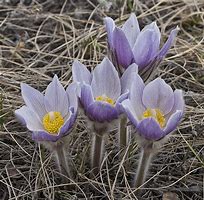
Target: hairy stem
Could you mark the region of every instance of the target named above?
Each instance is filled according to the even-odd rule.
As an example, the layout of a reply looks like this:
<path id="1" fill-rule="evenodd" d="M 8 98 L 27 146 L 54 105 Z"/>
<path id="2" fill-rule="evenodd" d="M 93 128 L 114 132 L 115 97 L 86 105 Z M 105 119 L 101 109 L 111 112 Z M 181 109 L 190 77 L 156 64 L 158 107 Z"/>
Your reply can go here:
<path id="1" fill-rule="evenodd" d="M 145 179 L 150 165 L 153 154 L 153 153 L 152 149 L 147 147 L 147 148 L 144 147 L 141 152 L 140 162 L 139 163 L 137 171 L 136 178 L 134 183 L 134 187 L 138 188 L 139 187 L 145 182 Z"/>
<path id="2" fill-rule="evenodd" d="M 121 149 L 127 146 L 128 139 L 127 124 L 127 118 L 126 116 L 122 116 L 122 119 L 121 117 L 119 124 L 120 122 L 119 129 L 119 141 L 120 149 Z"/>
<path id="3" fill-rule="evenodd" d="M 65 150 L 62 144 L 62 146 L 59 145 L 55 148 L 55 152 L 57 164 L 59 168 L 60 173 L 67 177 L 71 178 L 71 174 L 67 160 Z"/>
<path id="4" fill-rule="evenodd" d="M 105 135 L 96 133 L 93 135 L 92 150 L 92 163 L 91 161 L 92 165 L 93 172 L 96 176 L 99 172 L 100 168 L 103 155 L 104 149 L 104 136 Z"/>

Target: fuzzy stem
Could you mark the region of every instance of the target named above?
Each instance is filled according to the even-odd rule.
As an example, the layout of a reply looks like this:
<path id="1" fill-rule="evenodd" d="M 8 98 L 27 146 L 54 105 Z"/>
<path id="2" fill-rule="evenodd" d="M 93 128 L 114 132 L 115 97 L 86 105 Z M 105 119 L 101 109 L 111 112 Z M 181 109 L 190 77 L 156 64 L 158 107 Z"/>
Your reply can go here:
<path id="1" fill-rule="evenodd" d="M 104 136 L 102 133 L 101 135 L 97 133 L 96 132 L 93 136 L 92 149 L 92 166 L 93 172 L 96 176 L 99 172 L 101 163 L 103 155 L 104 145 Z"/>
<path id="2" fill-rule="evenodd" d="M 145 179 L 150 165 L 152 156 L 153 156 L 153 152 L 151 148 L 145 147 L 144 147 L 141 152 L 140 162 L 139 163 L 137 171 L 136 178 L 134 183 L 134 187 L 138 188 L 139 187 L 145 182 Z"/>
<path id="3" fill-rule="evenodd" d="M 57 164 L 59 168 L 60 173 L 67 177 L 71 178 L 71 174 L 68 163 L 66 157 L 65 150 L 63 146 L 62 144 L 62 146 L 58 145 L 55 149 L 55 152 Z"/>
<path id="4" fill-rule="evenodd" d="M 123 117 L 121 118 L 119 124 L 120 122 L 119 129 L 119 141 L 120 149 L 121 149 L 127 146 L 128 139 L 127 124 L 127 118 L 125 116 L 121 116 Z"/>

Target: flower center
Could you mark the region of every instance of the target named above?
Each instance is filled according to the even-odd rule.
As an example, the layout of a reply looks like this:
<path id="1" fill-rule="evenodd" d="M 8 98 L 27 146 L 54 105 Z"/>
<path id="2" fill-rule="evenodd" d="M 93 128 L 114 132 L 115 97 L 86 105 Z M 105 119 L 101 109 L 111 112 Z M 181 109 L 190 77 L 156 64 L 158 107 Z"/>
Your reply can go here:
<path id="1" fill-rule="evenodd" d="M 105 95 L 101 95 L 103 96 L 99 96 L 95 98 L 96 101 L 100 101 L 108 103 L 112 105 L 114 105 L 114 100 L 110 98 Z"/>
<path id="2" fill-rule="evenodd" d="M 151 117 L 155 119 L 159 124 L 162 129 L 165 125 L 166 121 L 164 116 L 162 112 L 158 109 L 153 109 L 147 108 L 145 112 L 143 114 L 143 118 L 147 118 Z"/>
<path id="3" fill-rule="evenodd" d="M 43 125 L 46 131 L 51 134 L 56 134 L 58 133 L 60 128 L 63 126 L 64 122 L 64 120 L 60 112 L 50 112 L 46 114 L 43 118 Z"/>

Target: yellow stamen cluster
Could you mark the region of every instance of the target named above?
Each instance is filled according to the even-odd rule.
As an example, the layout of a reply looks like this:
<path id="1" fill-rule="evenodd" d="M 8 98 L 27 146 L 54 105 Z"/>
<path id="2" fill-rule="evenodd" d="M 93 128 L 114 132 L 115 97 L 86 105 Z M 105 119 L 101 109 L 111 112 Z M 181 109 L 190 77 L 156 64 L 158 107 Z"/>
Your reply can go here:
<path id="1" fill-rule="evenodd" d="M 148 108 L 143 114 L 143 118 L 147 118 L 151 117 L 155 119 L 159 124 L 162 129 L 165 125 L 166 121 L 164 116 L 162 112 L 158 109 L 152 109 Z"/>
<path id="2" fill-rule="evenodd" d="M 56 134 L 58 133 L 60 128 L 63 126 L 64 122 L 64 120 L 60 112 L 50 112 L 46 114 L 43 118 L 43 124 L 44 128 L 48 133 L 52 134 Z"/>
<path id="3" fill-rule="evenodd" d="M 112 105 L 114 105 L 114 100 L 104 95 L 100 96 L 99 96 L 94 99 L 97 101 L 102 101 L 108 103 Z"/>

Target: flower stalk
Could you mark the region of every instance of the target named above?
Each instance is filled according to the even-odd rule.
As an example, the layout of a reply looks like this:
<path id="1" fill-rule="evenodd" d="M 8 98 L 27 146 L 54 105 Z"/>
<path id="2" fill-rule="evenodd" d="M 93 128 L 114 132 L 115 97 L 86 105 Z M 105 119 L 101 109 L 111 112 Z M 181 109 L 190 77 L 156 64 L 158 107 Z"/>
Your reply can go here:
<path id="1" fill-rule="evenodd" d="M 127 146 L 128 140 L 127 124 L 127 118 L 126 116 L 122 116 L 119 123 L 119 141 L 120 149 L 122 149 Z"/>
<path id="2" fill-rule="evenodd" d="M 149 167 L 151 163 L 152 155 L 153 157 L 153 152 L 154 152 L 152 148 L 148 146 L 149 147 L 143 147 L 141 151 L 141 154 L 139 164 L 137 170 L 136 177 L 134 183 L 134 187 L 137 188 L 141 186 L 142 186 L 145 181 Z"/>
<path id="3" fill-rule="evenodd" d="M 101 135 L 97 133 L 94 133 L 92 147 L 92 155 L 93 153 L 92 158 L 92 166 L 93 172 L 95 175 L 99 173 L 100 169 L 100 167 L 103 155 L 104 149 L 104 136 L 103 134 Z"/>
<path id="4" fill-rule="evenodd" d="M 57 145 L 54 151 L 56 158 L 56 160 L 60 173 L 66 177 L 72 178 L 70 177 L 72 177 L 71 172 L 69 168 L 68 162 L 66 156 L 65 149 L 63 145 L 59 146 L 61 145 Z"/>

